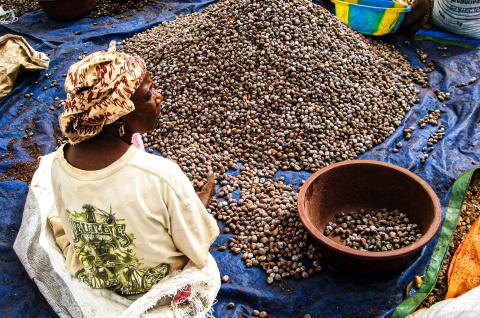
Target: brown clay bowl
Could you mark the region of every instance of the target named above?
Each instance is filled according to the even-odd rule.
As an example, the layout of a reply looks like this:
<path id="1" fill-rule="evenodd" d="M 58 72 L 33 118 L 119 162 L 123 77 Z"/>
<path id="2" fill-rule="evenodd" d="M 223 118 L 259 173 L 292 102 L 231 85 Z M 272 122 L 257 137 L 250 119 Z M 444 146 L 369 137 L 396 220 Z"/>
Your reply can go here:
<path id="1" fill-rule="evenodd" d="M 50 19 L 58 21 L 68 21 L 77 19 L 83 16 L 95 7 L 96 3 L 96 0 L 37 0 L 40 6 Z"/>
<path id="2" fill-rule="evenodd" d="M 308 178 L 300 190 L 298 200 L 298 209 L 300 217 L 305 227 L 318 242 L 320 250 L 327 261 L 336 267 L 357 274 L 377 274 L 389 272 L 399 269 L 420 252 L 423 247 L 434 238 L 441 224 L 441 207 L 437 196 L 428 184 L 412 172 L 397 166 L 379 161 L 361 160 L 352 160 L 330 165 L 318 171 Z M 341 244 L 339 238 L 326 237 L 323 233 L 325 225 L 330 221 L 334 221 L 334 214 L 338 212 L 358 211 L 362 209 L 374 209 L 376 208 L 397 209 L 407 214 L 411 221 L 418 224 L 422 233 L 422 237 L 414 243 L 401 249 L 384 252 L 376 252 L 355 250 Z"/>

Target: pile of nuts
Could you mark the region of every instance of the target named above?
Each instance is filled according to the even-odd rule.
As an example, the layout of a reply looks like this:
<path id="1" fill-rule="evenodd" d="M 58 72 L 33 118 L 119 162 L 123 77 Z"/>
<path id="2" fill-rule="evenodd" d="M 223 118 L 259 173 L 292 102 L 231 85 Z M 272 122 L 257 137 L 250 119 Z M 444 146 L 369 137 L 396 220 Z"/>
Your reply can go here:
<path id="1" fill-rule="evenodd" d="M 434 146 L 445 137 L 446 133 L 444 124 L 438 125 L 441 115 L 441 111 L 437 109 L 429 109 L 427 114 L 422 118 L 417 123 L 420 129 L 423 129 L 427 127 L 427 125 L 438 126 L 438 129 L 430 135 L 425 146 L 422 149 L 422 156 L 420 157 L 420 161 L 422 164 L 425 163 L 428 158 L 430 153 L 434 150 Z M 412 126 L 404 129 L 403 132 L 403 137 L 405 141 L 411 140 L 412 135 L 416 128 Z M 403 142 L 398 142 L 393 150 L 394 153 L 398 153 L 403 145 Z"/>
<path id="2" fill-rule="evenodd" d="M 354 249 L 381 252 L 395 250 L 410 245 L 422 237 L 418 224 L 410 223 L 410 220 L 405 213 L 402 213 L 397 210 L 389 211 L 386 209 L 382 209 L 371 211 L 366 211 L 362 209 L 360 212 L 350 212 L 346 213 L 342 212 L 335 214 L 335 222 L 330 222 L 325 226 L 324 233 L 325 236 L 340 236 L 342 243 Z"/>
<path id="3" fill-rule="evenodd" d="M 229 251 L 242 255 L 246 266 L 258 266 L 266 272 L 268 283 L 291 277 L 306 278 L 321 270 L 318 252 L 302 224 L 297 211 L 297 189 L 275 175 L 279 170 L 313 171 L 335 162 L 354 158 L 381 143 L 399 126 L 405 114 L 417 99 L 417 90 L 413 81 L 422 77 L 393 46 L 364 37 L 343 24 L 329 12 L 307 0 L 224 0 L 208 6 L 204 11 L 184 16 L 136 35 L 122 42 L 122 50 L 141 57 L 145 60 L 156 87 L 164 97 L 162 118 L 158 129 L 144 136 L 146 146 L 177 162 L 199 190 L 203 184 L 207 172 L 211 170 L 216 174 L 221 194 L 212 201 L 208 209 L 217 219 L 225 222 L 225 231 L 233 234 L 229 243 Z"/>
<path id="4" fill-rule="evenodd" d="M 115 16 L 126 11 L 134 9 L 139 10 L 148 5 L 153 5 L 159 1 L 154 0 L 97 0 L 95 8 L 88 13 L 87 17 L 94 18 L 99 18 L 105 16 Z M 40 8 L 38 1 L 26 0 L 2 0 L 2 5 L 5 10 L 14 10 L 16 16 L 20 16 L 28 12 L 39 10 Z"/>
<path id="5" fill-rule="evenodd" d="M 423 117 L 418 123 L 418 124 L 421 129 L 425 128 L 427 124 L 433 125 L 434 126 L 438 125 L 438 121 L 440 117 L 440 110 L 430 109 L 428 110 L 428 114 Z"/>
<path id="6" fill-rule="evenodd" d="M 451 93 L 447 92 L 443 92 L 438 90 L 434 90 L 435 93 L 439 101 L 444 102 L 442 101 L 449 100 L 451 97 Z"/>
<path id="7" fill-rule="evenodd" d="M 419 49 L 416 49 L 415 52 L 418 56 L 421 62 L 425 64 L 427 63 L 427 61 L 428 57 L 429 57 L 427 53 L 426 54 L 423 50 Z"/>
<path id="8" fill-rule="evenodd" d="M 27 0 L 2 0 L 1 6 L 2 6 L 4 10 L 8 11 L 9 10 L 13 10 L 16 16 L 18 17 L 28 12 L 35 11 L 40 9 L 40 7 L 37 1 Z"/>
<path id="9" fill-rule="evenodd" d="M 411 126 L 409 127 L 404 129 L 403 132 L 403 136 L 405 140 L 410 140 L 412 136 L 412 134 L 416 129 L 415 127 Z"/>
<path id="10" fill-rule="evenodd" d="M 86 16 L 92 18 L 99 18 L 105 16 L 115 16 L 117 15 L 133 9 L 136 10 L 141 10 L 144 6 L 149 5 L 155 4 L 157 2 L 153 0 L 97 0 L 96 7 Z"/>
<path id="11" fill-rule="evenodd" d="M 431 147 L 437 143 L 445 137 L 445 127 L 442 123 L 442 125 L 440 125 L 436 132 L 432 134 L 429 138 L 427 144 L 429 152 L 430 151 L 432 151 Z"/>

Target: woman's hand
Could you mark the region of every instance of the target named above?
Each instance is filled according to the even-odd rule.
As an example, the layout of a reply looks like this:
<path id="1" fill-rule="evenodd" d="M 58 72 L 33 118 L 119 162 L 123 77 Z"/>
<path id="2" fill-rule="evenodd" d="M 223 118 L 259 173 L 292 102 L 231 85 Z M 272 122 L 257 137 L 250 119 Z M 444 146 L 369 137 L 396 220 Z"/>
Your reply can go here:
<path id="1" fill-rule="evenodd" d="M 211 197 L 214 195 L 216 190 L 215 187 L 216 184 L 214 175 L 211 171 L 207 176 L 207 182 L 202 188 L 201 192 L 197 193 L 197 194 L 205 207 L 208 207 L 209 202 Z"/>
<path id="2" fill-rule="evenodd" d="M 412 36 L 423 26 L 427 23 L 432 11 L 433 7 L 433 0 L 408 0 L 407 2 L 413 9 L 408 13 L 406 15 L 399 28 L 397 32 L 408 36 Z"/>

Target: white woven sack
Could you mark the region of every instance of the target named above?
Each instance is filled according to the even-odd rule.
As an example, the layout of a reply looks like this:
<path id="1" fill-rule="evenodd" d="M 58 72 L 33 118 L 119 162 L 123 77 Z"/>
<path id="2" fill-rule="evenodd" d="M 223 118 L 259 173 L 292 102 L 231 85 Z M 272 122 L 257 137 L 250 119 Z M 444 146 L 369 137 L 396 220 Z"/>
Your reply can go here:
<path id="1" fill-rule="evenodd" d="M 64 256 L 56 245 L 53 235 L 47 224 L 47 217 L 54 209 L 54 201 L 51 184 L 51 167 L 55 152 L 43 157 L 31 183 L 24 210 L 21 227 L 14 244 L 14 249 L 29 275 L 35 282 L 45 298 L 59 316 L 63 318 L 138 318 L 143 317 L 154 318 L 197 318 L 212 317 L 212 306 L 220 287 L 220 274 L 216 263 L 213 257 L 209 255 L 207 266 L 201 269 L 196 268 L 190 261 L 182 271 L 172 273 L 155 286 L 148 292 L 135 299 L 123 297 L 107 289 L 93 289 L 76 278 L 71 276 L 66 267 Z M 191 286 L 192 296 L 188 305 L 174 305 L 168 300 L 187 284 Z"/>
<path id="2" fill-rule="evenodd" d="M 480 39 L 480 0 L 434 0 L 434 3 L 432 15 L 432 22 L 437 26 L 448 31 L 467 37 L 476 39 Z"/>

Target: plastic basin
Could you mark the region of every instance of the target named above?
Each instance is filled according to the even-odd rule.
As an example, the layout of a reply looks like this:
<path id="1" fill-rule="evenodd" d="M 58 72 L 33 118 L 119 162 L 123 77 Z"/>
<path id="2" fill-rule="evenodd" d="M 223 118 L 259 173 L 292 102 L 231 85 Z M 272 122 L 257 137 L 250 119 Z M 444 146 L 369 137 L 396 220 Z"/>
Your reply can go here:
<path id="1" fill-rule="evenodd" d="M 397 166 L 378 161 L 360 160 L 353 160 L 330 165 L 314 173 L 305 183 L 300 190 L 298 200 L 298 209 L 300 217 L 305 227 L 318 242 L 319 248 L 326 260 L 337 268 L 358 274 L 379 274 L 393 271 L 402 267 L 421 251 L 424 246 L 433 239 L 441 224 L 441 207 L 437 196 L 428 184 L 412 172 Z M 340 212 L 358 211 L 362 209 L 368 209 L 387 208 L 392 210 L 397 209 L 407 214 L 411 221 L 418 224 L 423 236 L 413 244 L 393 251 L 379 252 L 356 250 L 341 244 L 338 238 L 327 237 L 323 235 L 324 228 L 327 223 L 334 220 L 335 213 Z"/>
<path id="2" fill-rule="evenodd" d="M 96 3 L 96 0 L 37 0 L 40 6 L 50 19 L 58 21 L 68 21 L 75 20 L 83 16 L 95 7 Z"/>
<path id="3" fill-rule="evenodd" d="M 407 12 L 411 11 L 411 7 L 405 4 L 399 2 L 383 0 L 331 0 L 335 5 L 335 14 L 340 20 L 354 29 L 361 33 L 371 35 L 382 35 L 395 32 L 398 28 Z"/>

